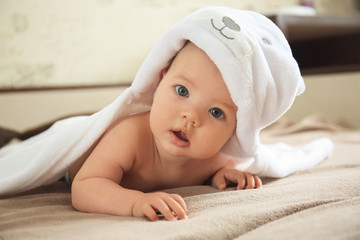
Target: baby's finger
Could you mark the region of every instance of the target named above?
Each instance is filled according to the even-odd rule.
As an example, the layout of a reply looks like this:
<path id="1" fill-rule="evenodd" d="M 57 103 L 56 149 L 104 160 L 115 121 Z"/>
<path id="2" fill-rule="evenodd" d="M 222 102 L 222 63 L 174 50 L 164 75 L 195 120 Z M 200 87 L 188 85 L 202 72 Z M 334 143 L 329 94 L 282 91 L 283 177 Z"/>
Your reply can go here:
<path id="1" fill-rule="evenodd" d="M 254 175 L 255 183 L 256 188 L 262 188 L 262 182 L 260 178 L 256 175 Z"/>
<path id="2" fill-rule="evenodd" d="M 151 221 L 155 221 L 159 220 L 158 216 L 156 212 L 152 206 L 148 205 L 146 205 L 145 207 L 144 205 L 143 212 L 144 216 L 145 216 L 151 220 Z"/>
<path id="3" fill-rule="evenodd" d="M 177 201 L 186 212 L 187 210 L 186 204 L 184 200 L 180 195 L 176 194 L 170 194 L 171 197 L 175 199 L 175 201 Z"/>
<path id="4" fill-rule="evenodd" d="M 227 186 L 225 177 L 222 175 L 220 176 L 218 176 L 214 177 L 214 179 L 212 185 L 217 187 L 220 190 L 224 190 L 226 187 Z"/>
<path id="5" fill-rule="evenodd" d="M 247 184 L 246 189 L 254 189 L 255 185 L 256 187 L 255 183 L 255 180 L 253 175 L 248 173 L 245 173 L 246 177 Z"/>
<path id="6" fill-rule="evenodd" d="M 174 199 L 170 197 L 169 198 L 165 198 L 164 200 L 168 207 L 171 209 L 173 215 L 174 212 L 175 214 L 178 218 L 179 219 L 185 219 L 187 218 L 185 210 L 181 204 Z"/>
<path id="7" fill-rule="evenodd" d="M 237 181 L 238 184 L 236 190 L 241 190 L 245 188 L 246 184 L 246 177 L 244 173 L 242 173 L 238 176 Z"/>
<path id="8" fill-rule="evenodd" d="M 151 206 L 161 213 L 165 218 L 166 219 L 170 221 L 175 221 L 177 220 L 174 215 L 172 210 L 169 207 L 167 203 L 163 200 L 159 199 L 159 201 L 157 201 L 151 204 Z"/>

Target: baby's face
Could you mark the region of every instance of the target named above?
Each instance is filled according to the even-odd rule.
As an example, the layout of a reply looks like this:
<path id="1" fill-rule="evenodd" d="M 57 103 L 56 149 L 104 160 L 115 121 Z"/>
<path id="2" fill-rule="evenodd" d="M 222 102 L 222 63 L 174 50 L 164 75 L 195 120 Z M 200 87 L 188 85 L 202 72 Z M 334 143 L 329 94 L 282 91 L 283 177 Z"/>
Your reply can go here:
<path id="1" fill-rule="evenodd" d="M 202 50 L 198 48 L 192 43 L 188 43 L 178 54 L 168 71 L 163 70 L 161 80 L 155 94 L 150 116 L 150 125 L 159 149 L 160 148 L 172 156 L 193 158 L 194 159 L 203 159 L 208 158 L 214 155 L 218 152 L 234 133 L 236 125 L 236 107 L 231 98 L 227 88 L 217 67 Z"/>

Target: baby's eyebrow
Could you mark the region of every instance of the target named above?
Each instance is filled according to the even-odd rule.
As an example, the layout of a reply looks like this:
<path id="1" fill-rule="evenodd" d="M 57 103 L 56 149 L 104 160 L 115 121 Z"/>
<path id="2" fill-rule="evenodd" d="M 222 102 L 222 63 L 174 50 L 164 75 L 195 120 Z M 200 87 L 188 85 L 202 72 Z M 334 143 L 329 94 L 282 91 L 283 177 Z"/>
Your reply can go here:
<path id="1" fill-rule="evenodd" d="M 220 102 L 221 106 L 223 106 L 227 109 L 232 112 L 236 112 L 237 111 L 237 107 L 232 104 L 231 104 L 224 102 Z"/>
<path id="2" fill-rule="evenodd" d="M 192 88 L 196 89 L 197 87 L 196 83 L 194 82 L 196 81 L 191 80 L 191 78 L 183 74 L 182 74 L 178 76 L 177 77 L 185 81 L 188 86 L 189 84 Z"/>

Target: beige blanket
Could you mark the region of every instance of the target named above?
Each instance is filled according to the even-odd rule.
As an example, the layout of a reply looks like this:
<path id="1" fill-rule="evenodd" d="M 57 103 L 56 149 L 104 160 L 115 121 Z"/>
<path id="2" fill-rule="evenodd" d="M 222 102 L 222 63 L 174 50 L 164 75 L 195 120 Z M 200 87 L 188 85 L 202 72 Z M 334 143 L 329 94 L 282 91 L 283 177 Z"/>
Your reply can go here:
<path id="1" fill-rule="evenodd" d="M 0 200 L 0 240 L 11 239 L 172 239 L 360 239 L 360 131 L 348 130 L 341 128 L 316 117 L 309 117 L 300 122 L 280 121 L 262 132 L 262 142 L 267 143 L 283 141 L 293 145 L 306 143 L 310 140 L 326 136 L 334 140 L 335 148 L 332 156 L 314 168 L 298 172 L 282 179 L 263 179 L 264 189 L 236 191 L 230 189 L 219 191 L 209 186 L 198 186 L 166 190 L 182 195 L 187 203 L 189 219 L 175 222 L 164 221 L 152 222 L 145 219 L 81 213 L 74 210 L 71 205 L 70 193 L 65 183 L 61 182 L 34 190 L 28 193 Z"/>

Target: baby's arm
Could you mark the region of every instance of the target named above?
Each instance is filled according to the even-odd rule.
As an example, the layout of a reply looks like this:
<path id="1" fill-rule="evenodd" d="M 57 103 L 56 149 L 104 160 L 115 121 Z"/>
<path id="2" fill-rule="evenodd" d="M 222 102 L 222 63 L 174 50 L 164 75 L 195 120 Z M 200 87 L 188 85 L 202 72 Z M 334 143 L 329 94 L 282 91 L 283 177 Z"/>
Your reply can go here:
<path id="1" fill-rule="evenodd" d="M 236 190 L 247 189 L 261 188 L 262 187 L 262 183 L 260 178 L 256 175 L 245 172 L 243 172 L 235 168 L 235 165 L 233 160 L 226 156 L 220 153 L 219 157 L 223 157 L 228 158 L 227 163 L 227 164 L 216 172 L 212 178 L 212 180 L 211 184 L 221 190 L 225 189 L 228 186 L 232 184 L 236 184 L 237 185 Z"/>
<path id="2" fill-rule="evenodd" d="M 178 195 L 159 192 L 151 193 L 144 193 L 139 191 L 126 189 L 117 184 L 111 180 L 103 178 L 88 178 L 90 179 L 80 180 L 75 184 L 76 187 L 72 189 L 72 199 L 73 205 L 77 210 L 85 212 L 109 214 L 113 215 L 126 216 L 147 217 L 153 221 L 158 220 L 157 210 L 168 220 L 177 220 L 174 216 L 173 211 L 177 215 L 179 219 L 186 219 L 186 207 L 182 198 Z"/>
<path id="3" fill-rule="evenodd" d="M 124 174 L 132 167 L 135 159 L 138 139 L 132 136 L 140 135 L 134 133 L 136 127 L 130 122 L 122 122 L 114 127 L 105 134 L 83 165 L 75 177 L 72 186 L 72 204 L 77 210 L 85 212 L 109 214 L 113 215 L 128 216 L 147 217 L 152 220 L 158 220 L 157 212 L 160 212 L 167 220 L 176 220 L 173 213 L 174 212 L 180 220 L 186 218 L 186 207 L 184 202 L 180 195 L 163 193 L 144 193 L 140 191 L 123 188 L 120 184 Z"/>

